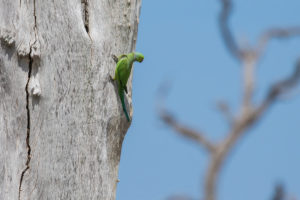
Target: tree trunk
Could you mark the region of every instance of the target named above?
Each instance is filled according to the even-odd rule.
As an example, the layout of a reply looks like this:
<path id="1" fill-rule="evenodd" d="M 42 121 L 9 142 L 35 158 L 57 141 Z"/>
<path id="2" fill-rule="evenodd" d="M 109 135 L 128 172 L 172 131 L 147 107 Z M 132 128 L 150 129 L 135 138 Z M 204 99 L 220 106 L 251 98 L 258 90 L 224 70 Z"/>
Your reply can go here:
<path id="1" fill-rule="evenodd" d="M 0 51 L 0 199 L 6 200 L 81 199 L 110 200 L 115 199 L 115 193 L 118 180 L 118 171 L 122 142 L 129 125 L 122 110 L 116 87 L 110 80 L 109 76 L 114 74 L 115 64 L 111 55 L 132 52 L 135 46 L 140 6 L 140 0 L 80 0 L 48 1 L 26 0 L 0 0 L 0 38 L 1 42 Z M 131 111 L 131 83 L 129 82 L 129 94 L 127 98 L 128 106 Z"/>

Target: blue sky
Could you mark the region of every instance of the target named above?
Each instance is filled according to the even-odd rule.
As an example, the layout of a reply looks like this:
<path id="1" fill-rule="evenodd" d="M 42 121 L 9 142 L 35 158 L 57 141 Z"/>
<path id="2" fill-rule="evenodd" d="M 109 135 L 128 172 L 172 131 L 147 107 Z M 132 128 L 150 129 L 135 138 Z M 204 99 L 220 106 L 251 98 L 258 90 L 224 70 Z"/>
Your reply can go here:
<path id="1" fill-rule="evenodd" d="M 138 35 L 137 50 L 145 54 L 144 63 L 135 65 L 133 83 L 133 102 L 134 112 L 133 121 L 123 144 L 119 174 L 120 181 L 117 191 L 117 200 L 162 200 L 175 194 L 186 195 L 196 198 L 203 197 L 203 182 L 208 156 L 202 149 L 192 142 L 177 135 L 160 121 L 155 110 L 156 95 L 159 87 L 166 80 L 171 82 L 172 88 L 166 102 L 167 108 L 173 112 L 179 120 L 196 129 L 200 129 L 206 132 L 208 137 L 215 141 L 224 137 L 228 129 L 227 125 L 224 119 L 216 109 L 215 103 L 220 100 L 226 100 L 235 112 L 238 108 L 241 96 L 241 68 L 238 64 L 228 53 L 221 38 L 217 20 L 220 5 L 218 0 L 143 0 Z M 283 183 L 288 194 L 300 198 L 300 94 L 289 99 L 278 101 L 258 124 L 246 134 L 235 148 L 227 161 L 220 178 L 218 191 L 219 199 L 224 200 L 263 200 L 270 199 L 276 183 Z M 247 42 L 252 44 L 265 28 L 300 25 L 300 0 L 242 0 L 234 2 L 234 12 L 230 21 L 234 34 L 243 45 Z M 259 101 L 263 96 L 271 83 L 288 75 L 292 72 L 296 59 L 300 54 L 300 37 L 287 40 L 273 40 L 267 48 L 267 52 L 258 67 L 256 74 L 256 87 L 255 100 Z"/>

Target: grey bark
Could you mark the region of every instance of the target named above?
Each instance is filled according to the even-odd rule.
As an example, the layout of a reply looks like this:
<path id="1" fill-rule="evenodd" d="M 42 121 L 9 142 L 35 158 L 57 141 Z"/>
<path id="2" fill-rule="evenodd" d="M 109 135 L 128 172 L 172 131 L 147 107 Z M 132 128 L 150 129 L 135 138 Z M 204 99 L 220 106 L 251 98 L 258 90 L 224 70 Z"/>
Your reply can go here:
<path id="1" fill-rule="evenodd" d="M 140 0 L 75 0 L 53 1 L 21 0 L 0 0 L 0 163 L 0 199 L 10 200 L 25 199 L 93 199 L 110 200 L 115 199 L 115 195 L 118 177 L 118 171 L 122 142 L 129 125 L 122 111 L 115 85 L 110 81 L 109 76 L 114 74 L 115 64 L 110 55 L 132 52 L 135 47 L 140 7 Z M 131 95 L 131 83 L 129 82 L 129 93 L 127 97 L 130 113 L 132 116 Z"/>

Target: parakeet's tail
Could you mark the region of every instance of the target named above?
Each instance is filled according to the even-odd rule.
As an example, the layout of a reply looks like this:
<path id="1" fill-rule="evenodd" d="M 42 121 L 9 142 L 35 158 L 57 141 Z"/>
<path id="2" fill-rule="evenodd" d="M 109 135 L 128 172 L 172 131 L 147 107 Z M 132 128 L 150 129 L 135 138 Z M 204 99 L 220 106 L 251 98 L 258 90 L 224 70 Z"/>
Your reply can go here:
<path id="1" fill-rule="evenodd" d="M 126 109 L 126 107 L 124 99 L 124 90 L 123 89 L 119 89 L 119 93 L 122 105 L 123 110 L 128 121 L 129 123 L 130 121 L 130 119 L 128 113 Z"/>

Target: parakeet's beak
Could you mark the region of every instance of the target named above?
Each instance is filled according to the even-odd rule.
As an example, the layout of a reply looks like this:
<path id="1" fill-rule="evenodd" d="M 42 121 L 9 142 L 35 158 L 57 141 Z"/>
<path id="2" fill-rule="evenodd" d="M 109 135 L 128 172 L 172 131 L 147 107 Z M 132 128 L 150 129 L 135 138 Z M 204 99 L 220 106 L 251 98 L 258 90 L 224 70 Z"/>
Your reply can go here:
<path id="1" fill-rule="evenodd" d="M 137 59 L 139 63 L 140 62 L 141 63 L 144 59 L 144 57 L 142 56 Z"/>

